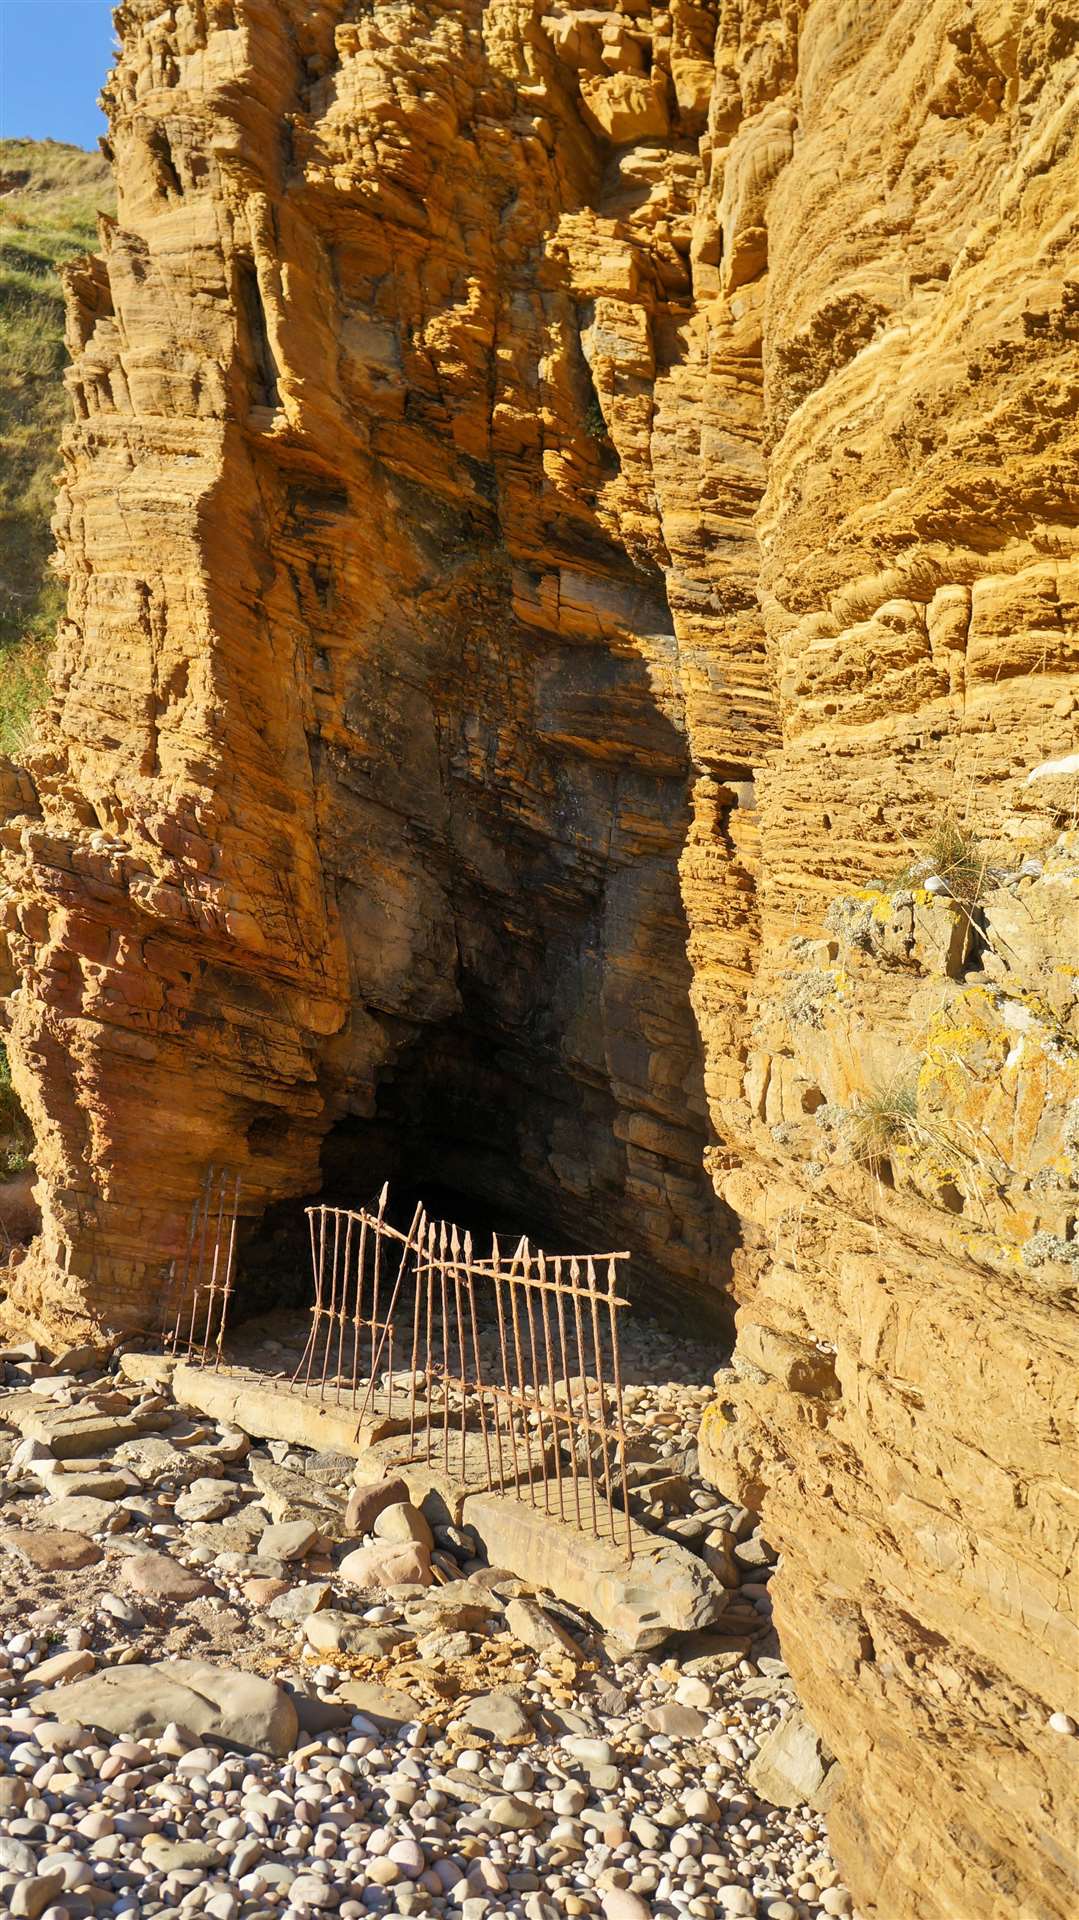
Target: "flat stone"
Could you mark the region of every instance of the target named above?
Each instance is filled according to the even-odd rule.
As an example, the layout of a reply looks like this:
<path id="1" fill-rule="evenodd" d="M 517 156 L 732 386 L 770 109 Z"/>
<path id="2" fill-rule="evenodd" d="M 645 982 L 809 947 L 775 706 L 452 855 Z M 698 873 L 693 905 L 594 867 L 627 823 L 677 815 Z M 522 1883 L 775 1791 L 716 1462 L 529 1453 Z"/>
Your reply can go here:
<path id="1" fill-rule="evenodd" d="M 308 1582 L 287 1588 L 285 1592 L 270 1601 L 266 1609 L 269 1618 L 292 1625 L 297 1625 L 316 1613 L 331 1597 L 332 1589 L 328 1582 Z"/>
<path id="2" fill-rule="evenodd" d="M 659 1646 L 670 1633 L 691 1631 L 712 1624 L 723 1613 L 728 1594 L 698 1558 L 676 1542 L 658 1541 L 636 1530 L 634 1559 L 627 1563 L 623 1547 L 609 1540 L 599 1540 L 537 1507 L 498 1493 L 471 1494 L 464 1503 L 464 1518 L 482 1540 L 489 1557 L 535 1587 L 545 1587 L 594 1618 L 631 1653 Z M 572 1494 L 567 1496 L 567 1511 L 572 1504 Z"/>
<path id="3" fill-rule="evenodd" d="M 114 1450 L 112 1458 L 117 1465 L 130 1468 L 141 1482 L 155 1485 L 163 1481 L 177 1481 L 186 1484 L 198 1477 L 199 1461 L 158 1434 L 148 1434 L 124 1442 Z"/>
<path id="4" fill-rule="evenodd" d="M 188 1601 L 213 1592 L 213 1583 L 200 1574 L 186 1568 L 167 1554 L 148 1550 L 134 1553 L 124 1562 L 121 1576 L 124 1584 L 132 1591 L 152 1601 L 165 1602 Z"/>
<path id="5" fill-rule="evenodd" d="M 261 1552 L 261 1541 L 266 1529 L 265 1515 L 254 1505 L 242 1509 L 223 1520 L 212 1522 L 195 1522 L 188 1528 L 187 1537 L 191 1544 L 208 1547 L 214 1554 L 233 1552 L 248 1555 Z"/>
<path id="6" fill-rule="evenodd" d="M 468 1701 L 462 1709 L 461 1716 L 466 1723 L 490 1734 L 497 1740 L 514 1742 L 535 1739 L 535 1731 L 527 1713 L 514 1695 L 506 1690 L 476 1696 Z"/>
<path id="7" fill-rule="evenodd" d="M 532 1804 L 512 1795 L 502 1795 L 487 1803 L 483 1809 L 486 1816 L 498 1829 L 509 1831 L 524 1831 L 539 1824 L 542 1818 L 540 1811 Z"/>
<path id="8" fill-rule="evenodd" d="M 282 1441 L 294 1445 L 359 1457 L 373 1442 L 409 1431 L 407 1413 L 398 1418 L 366 1417 L 358 1431 L 356 1414 L 352 1407 L 318 1399 L 317 1393 L 290 1387 L 286 1382 L 269 1382 L 263 1374 L 244 1368 L 226 1367 L 213 1371 L 182 1362 L 175 1370 L 171 1388 L 178 1403 L 227 1425 L 237 1427 L 253 1438 Z"/>
<path id="9" fill-rule="evenodd" d="M 207 1523 L 224 1519 L 236 1505 L 236 1489 L 230 1481 L 209 1479 L 199 1476 L 175 1500 L 175 1516 L 180 1521 Z"/>
<path id="10" fill-rule="evenodd" d="M 342 1526 L 342 1502 L 318 1481 L 272 1461 L 256 1456 L 249 1461 L 252 1480 L 261 1497 L 261 1502 L 276 1525 L 307 1521 L 321 1533 L 335 1535 L 349 1531 Z"/>
<path id="11" fill-rule="evenodd" d="M 470 1631 L 482 1627 L 489 1618 L 500 1611 L 500 1603 L 491 1591 L 474 1578 L 455 1580 L 442 1587 L 432 1587 L 407 1602 L 405 1616 L 408 1625 L 419 1631 L 439 1630 L 443 1632 Z"/>
<path id="12" fill-rule="evenodd" d="M 68 1407 L 54 1407 L 35 1402 L 33 1396 L 12 1395 L 2 1402 L 2 1416 L 5 1422 L 16 1425 L 25 1437 L 37 1439 L 48 1445 L 56 1459 L 84 1455 L 94 1456 L 151 1431 L 158 1431 L 169 1424 L 169 1415 L 156 1409 L 141 1413 L 103 1410 L 90 1404 Z"/>
<path id="13" fill-rule="evenodd" d="M 254 1606 L 260 1609 L 268 1607 L 270 1603 L 290 1591 L 289 1581 L 282 1578 L 257 1577 L 243 1581 L 242 1589 L 245 1597 Z"/>
<path id="14" fill-rule="evenodd" d="M 398 1645 L 412 1636 L 398 1627 L 373 1625 L 352 1614 L 334 1609 L 327 1609 L 309 1616 L 303 1623 L 304 1639 L 315 1649 L 321 1651 L 341 1651 L 351 1655 L 375 1658 L 384 1657 Z"/>
<path id="15" fill-rule="evenodd" d="M 171 1355 L 137 1352 L 127 1352 L 120 1356 L 118 1366 L 120 1376 L 134 1383 L 159 1391 L 168 1388 L 179 1361 Z"/>
<path id="16" fill-rule="evenodd" d="M 320 1548 L 324 1537 L 319 1527 L 307 1520 L 301 1519 L 269 1525 L 259 1537 L 258 1550 L 261 1556 L 288 1562 L 301 1559 Z"/>
<path id="17" fill-rule="evenodd" d="M 546 1658 L 551 1657 L 567 1658 L 578 1664 L 583 1658 L 583 1652 L 565 1628 L 535 1602 L 524 1597 L 517 1597 L 507 1604 L 505 1616 L 506 1625 L 520 1643 Z"/>
<path id="18" fill-rule="evenodd" d="M 37 1475 L 45 1491 L 55 1499 L 75 1495 L 113 1502 L 140 1491 L 141 1484 L 135 1474 L 126 1469 L 112 1467 L 105 1463 L 99 1463 L 93 1471 L 72 1471 L 70 1463 L 51 1461 L 37 1469 Z"/>
<path id="19" fill-rule="evenodd" d="M 29 1677 L 35 1683 L 46 1687 L 63 1684 L 93 1671 L 96 1664 L 94 1654 L 87 1649 L 79 1650 L 66 1650 L 48 1658 L 34 1668 Z"/>
<path id="20" fill-rule="evenodd" d="M 387 1688 L 374 1682 L 350 1681 L 338 1687 L 336 1698 L 350 1706 L 354 1714 L 359 1714 L 380 1728 L 395 1729 L 416 1719 L 421 1711 L 420 1705 L 402 1690 Z"/>
<path id="21" fill-rule="evenodd" d="M 649 1710 L 644 1716 L 645 1723 L 652 1731 L 677 1738 L 696 1739 L 702 1734 L 707 1723 L 707 1715 L 696 1708 L 674 1702 L 669 1702 Z"/>
<path id="22" fill-rule="evenodd" d="M 299 1725 L 295 1708 L 287 1693 L 273 1682 L 239 1670 L 195 1660 L 174 1660 L 152 1664 L 133 1664 L 113 1668 L 35 1697 L 34 1712 L 62 1717 L 116 1736 L 155 1737 L 173 1722 L 204 1740 L 241 1751 L 259 1750 L 284 1755 L 294 1746 Z"/>
<path id="23" fill-rule="evenodd" d="M 99 1562 L 103 1557 L 102 1548 L 81 1533 L 53 1528 L 5 1530 L 2 1536 L 5 1545 L 13 1548 L 29 1563 L 43 1571 L 68 1571 L 81 1569 Z"/>
<path id="24" fill-rule="evenodd" d="M 48 1501 L 42 1512 L 47 1525 L 62 1531 L 73 1531 L 89 1535 L 114 1530 L 127 1524 L 128 1517 L 122 1510 L 118 1510 L 111 1501 L 78 1494 L 72 1494 Z"/>
<path id="25" fill-rule="evenodd" d="M 775 1806 L 790 1807 L 806 1804 L 824 1812 L 832 1797 L 825 1786 L 835 1769 L 834 1760 L 802 1711 L 795 1707 L 763 1742 L 747 1771 L 748 1783 L 759 1797 Z"/>
<path id="26" fill-rule="evenodd" d="M 153 1866 L 164 1873 L 186 1868 L 208 1868 L 221 1864 L 221 1851 L 209 1843 L 191 1839 L 172 1839 L 156 1834 L 148 1834 L 141 1841 L 142 1856 Z"/>

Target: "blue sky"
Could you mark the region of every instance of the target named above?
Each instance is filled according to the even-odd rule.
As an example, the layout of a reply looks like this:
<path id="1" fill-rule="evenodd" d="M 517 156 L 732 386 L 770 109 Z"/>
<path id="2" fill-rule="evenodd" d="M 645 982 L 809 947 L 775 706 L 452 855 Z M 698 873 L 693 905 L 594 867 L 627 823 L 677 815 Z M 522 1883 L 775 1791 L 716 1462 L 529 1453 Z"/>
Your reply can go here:
<path id="1" fill-rule="evenodd" d="M 106 124 L 95 102 L 109 68 L 114 37 L 111 24 L 112 0 L 0 0 L 0 138 L 26 137 L 53 138 L 93 149 Z"/>

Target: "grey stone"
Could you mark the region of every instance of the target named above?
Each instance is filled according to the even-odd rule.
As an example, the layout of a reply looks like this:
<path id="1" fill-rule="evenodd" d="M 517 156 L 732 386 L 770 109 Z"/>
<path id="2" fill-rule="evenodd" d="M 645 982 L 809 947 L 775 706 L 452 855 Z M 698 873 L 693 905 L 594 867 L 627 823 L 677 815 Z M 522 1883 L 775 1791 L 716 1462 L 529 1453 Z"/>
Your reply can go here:
<path id="1" fill-rule="evenodd" d="M 42 1516 L 48 1526 L 54 1529 L 90 1535 L 117 1530 L 126 1524 L 127 1516 L 109 1500 L 74 1494 L 48 1501 L 42 1511 Z"/>
<path id="2" fill-rule="evenodd" d="M 344 1515 L 344 1528 L 346 1536 L 352 1534 L 361 1537 L 371 1531 L 379 1514 L 386 1508 L 409 1501 L 409 1490 L 405 1481 L 399 1477 L 374 1481 L 363 1479 L 353 1489 L 349 1496 Z M 363 1462 L 357 1470 L 357 1476 L 363 1474 L 365 1470 Z"/>
<path id="3" fill-rule="evenodd" d="M 63 1887 L 63 1875 L 57 1872 L 39 1875 L 18 1882 L 10 1897 L 10 1910 L 11 1920 L 38 1920 L 43 1913 Z"/>
<path id="4" fill-rule="evenodd" d="M 374 1520 L 372 1530 L 377 1539 L 400 1544 L 416 1541 L 430 1550 L 435 1546 L 432 1529 L 421 1512 L 407 1500 L 384 1506 Z"/>
<path id="5" fill-rule="evenodd" d="M 309 1616 L 303 1623 L 304 1637 L 312 1647 L 321 1651 L 339 1651 L 372 1658 L 383 1657 L 410 1636 L 401 1629 L 389 1625 L 375 1626 L 350 1613 L 326 1608 Z"/>
<path id="6" fill-rule="evenodd" d="M 544 1657 L 560 1656 L 579 1663 L 583 1657 L 581 1650 L 565 1628 L 535 1602 L 524 1597 L 513 1598 L 507 1605 L 505 1617 L 507 1627 L 521 1643 Z"/>
<path id="7" fill-rule="evenodd" d="M 464 1502 L 464 1521 L 477 1531 L 490 1557 L 535 1587 L 547 1587 L 568 1603 L 588 1612 L 631 1653 L 661 1645 L 671 1632 L 685 1632 L 710 1625 L 722 1615 L 728 1594 L 698 1557 L 673 1541 L 651 1541 L 638 1533 L 634 1560 L 628 1564 L 621 1544 L 595 1538 L 536 1508 L 495 1492 L 470 1495 Z"/>
<path id="8" fill-rule="evenodd" d="M 476 1696 L 468 1701 L 460 1715 L 467 1724 L 489 1733 L 496 1739 L 503 1741 L 533 1740 L 535 1732 L 527 1713 L 514 1695 L 506 1690 Z"/>
<path id="9" fill-rule="evenodd" d="M 793 1807 L 806 1804 L 824 1811 L 829 1796 L 824 1794 L 825 1806 L 819 1804 L 835 1761 L 801 1710 L 793 1709 L 763 1742 L 748 1769 L 747 1776 L 750 1786 L 762 1799 L 776 1806 Z"/>
<path id="10" fill-rule="evenodd" d="M 317 1549 L 324 1536 L 319 1526 L 306 1518 L 272 1524 L 264 1530 L 259 1539 L 258 1548 L 259 1554 L 285 1562 L 302 1559 Z"/>
<path id="11" fill-rule="evenodd" d="M 338 1688 L 336 1697 L 349 1706 L 354 1714 L 359 1714 L 380 1728 L 395 1729 L 416 1719 L 421 1711 L 419 1705 L 401 1690 L 384 1687 L 374 1682 L 355 1681 L 346 1683 Z"/>
<path id="12" fill-rule="evenodd" d="M 330 1583 L 308 1582 L 292 1588 L 270 1601 L 265 1611 L 269 1618 L 290 1625 L 297 1625 L 319 1612 L 331 1592 Z"/>
<path id="13" fill-rule="evenodd" d="M 296 1708 L 282 1688 L 259 1676 L 195 1660 L 173 1660 L 161 1663 L 118 1666 L 35 1697 L 35 1712 L 59 1715 L 114 1735 L 155 1736 L 173 1722 L 209 1742 L 242 1751 L 263 1750 L 282 1755 L 294 1746 L 298 1727 Z"/>
<path id="14" fill-rule="evenodd" d="M 135 1553 L 124 1564 L 122 1576 L 125 1585 L 144 1598 L 158 1602 L 177 1602 L 190 1600 L 212 1592 L 212 1583 L 202 1576 L 192 1572 L 166 1554 L 148 1550 Z"/>

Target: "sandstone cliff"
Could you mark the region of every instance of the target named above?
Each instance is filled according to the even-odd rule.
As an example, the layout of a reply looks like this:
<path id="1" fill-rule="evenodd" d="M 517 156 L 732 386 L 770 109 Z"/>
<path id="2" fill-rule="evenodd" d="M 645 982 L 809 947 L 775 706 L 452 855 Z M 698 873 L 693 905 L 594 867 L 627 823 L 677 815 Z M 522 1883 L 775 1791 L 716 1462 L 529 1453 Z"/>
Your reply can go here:
<path id="1" fill-rule="evenodd" d="M 722 1487 L 759 1506 L 783 1559 L 777 1616 L 797 1681 L 845 1771 L 832 1822 L 841 1864 L 868 1915 L 1064 1919 L 1076 1896 L 1066 1777 L 1072 1743 L 1045 1726 L 1075 1680 L 1066 1593 L 1079 1517 L 1064 1445 L 1072 1415 L 1077 1117 L 1075 733 L 1078 22 L 1048 0 L 741 0 L 600 10 L 406 0 L 128 0 L 109 100 L 120 210 L 69 287 L 72 410 L 59 529 L 71 590 L 47 723 L 29 767 L 4 774 L 3 870 L 11 1059 L 38 1138 L 43 1234 L 11 1281 L 22 1314 L 146 1326 L 204 1165 L 239 1166 L 249 1206 L 315 1189 L 326 1136 L 346 1117 L 359 1164 L 399 1164 L 568 1233 L 631 1246 L 641 1287 L 699 1310 L 734 1280 L 740 1337 L 701 1442 Z"/>

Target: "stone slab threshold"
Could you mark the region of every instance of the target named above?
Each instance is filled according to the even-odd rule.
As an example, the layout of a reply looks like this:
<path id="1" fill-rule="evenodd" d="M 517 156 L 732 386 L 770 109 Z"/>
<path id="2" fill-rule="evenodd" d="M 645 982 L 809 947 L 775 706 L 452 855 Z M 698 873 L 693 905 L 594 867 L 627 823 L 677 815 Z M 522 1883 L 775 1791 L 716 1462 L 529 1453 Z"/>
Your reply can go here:
<path id="1" fill-rule="evenodd" d="M 255 1439 L 280 1441 L 317 1450 L 339 1452 L 359 1459 L 374 1443 L 408 1431 L 408 1418 L 371 1416 L 358 1426 L 356 1413 L 349 1404 L 335 1404 L 331 1394 L 321 1401 L 315 1389 L 304 1390 L 250 1369 L 224 1366 L 215 1371 L 157 1355 L 135 1353 L 121 1356 L 119 1371 L 124 1378 L 157 1389 L 166 1388 L 181 1406 L 237 1428 Z"/>
<path id="2" fill-rule="evenodd" d="M 119 1367 L 126 1379 L 169 1390 L 180 1405 L 242 1430 L 252 1438 L 338 1452 L 357 1459 L 357 1481 L 397 1474 L 406 1481 L 411 1499 L 434 1524 L 464 1524 L 474 1529 L 491 1563 L 589 1615 L 628 1652 L 658 1647 L 670 1634 L 691 1632 L 714 1625 L 723 1613 L 729 1595 L 702 1561 L 681 1544 L 651 1535 L 635 1523 L 632 1561 L 616 1516 L 616 1539 L 598 1537 L 559 1515 L 553 1479 L 545 1506 L 542 1487 L 506 1492 L 486 1491 L 486 1450 L 480 1433 L 466 1433 L 463 1463 L 460 1435 L 452 1436 L 448 1466 L 441 1433 L 432 1445 L 432 1460 L 408 1458 L 408 1420 L 368 1416 L 358 1429 L 355 1411 L 243 1368 L 204 1369 L 156 1355 L 126 1354 Z M 578 1494 L 583 1515 L 591 1518 L 591 1484 L 565 1475 L 562 1483 L 565 1512 L 575 1516 Z M 426 1432 L 417 1435 L 420 1450 L 426 1451 Z"/>

